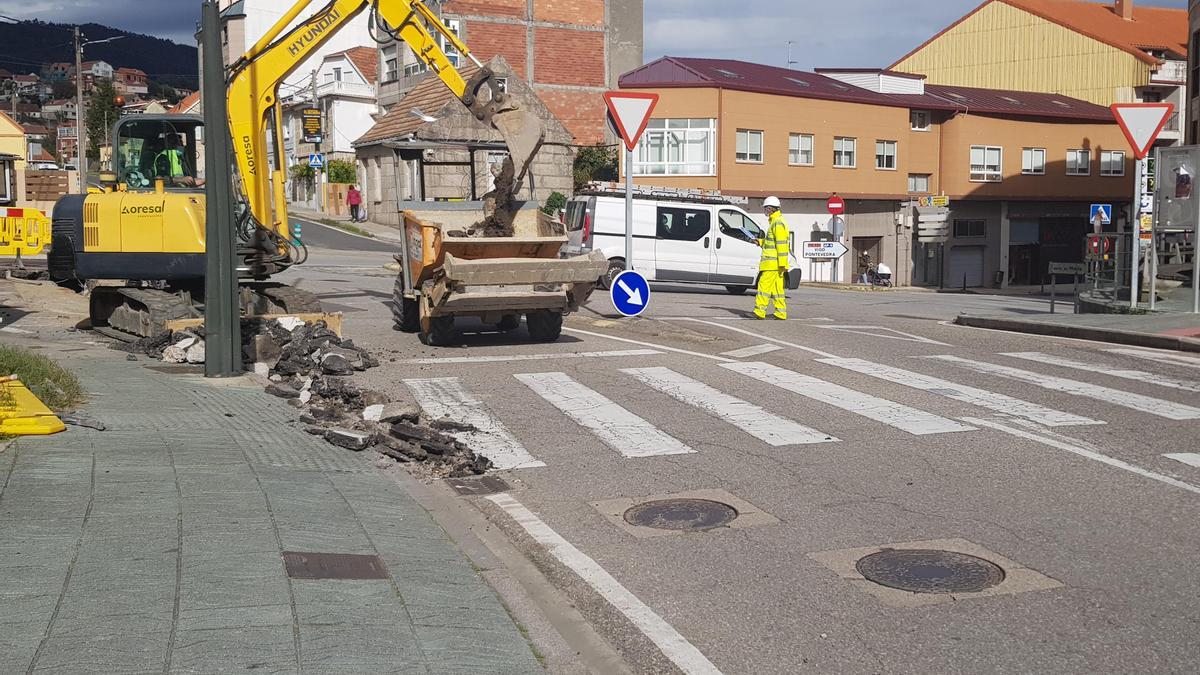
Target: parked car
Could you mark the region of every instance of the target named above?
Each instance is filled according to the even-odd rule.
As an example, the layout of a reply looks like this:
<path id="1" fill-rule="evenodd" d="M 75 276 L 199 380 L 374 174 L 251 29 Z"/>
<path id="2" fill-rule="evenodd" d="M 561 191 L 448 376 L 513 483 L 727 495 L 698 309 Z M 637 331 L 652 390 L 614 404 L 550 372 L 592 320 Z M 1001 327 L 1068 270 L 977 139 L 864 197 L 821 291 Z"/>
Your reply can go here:
<path id="1" fill-rule="evenodd" d="M 53 171 L 61 170 L 60 168 L 56 163 L 52 162 L 46 162 L 35 162 L 31 165 L 34 170 Z"/>
<path id="2" fill-rule="evenodd" d="M 742 294 L 756 286 L 761 253 L 757 240 L 763 236 L 762 229 L 737 205 L 699 201 L 634 198 L 633 252 L 636 268 L 648 281 L 722 285 L 731 294 Z M 602 251 L 609 261 L 609 270 L 601 282 L 607 288 L 625 268 L 625 201 L 621 196 L 579 195 L 568 201 L 564 221 L 569 242 L 563 248 L 563 256 L 581 255 L 596 250 Z M 793 253 L 787 275 L 789 289 L 799 288 L 801 270 Z"/>

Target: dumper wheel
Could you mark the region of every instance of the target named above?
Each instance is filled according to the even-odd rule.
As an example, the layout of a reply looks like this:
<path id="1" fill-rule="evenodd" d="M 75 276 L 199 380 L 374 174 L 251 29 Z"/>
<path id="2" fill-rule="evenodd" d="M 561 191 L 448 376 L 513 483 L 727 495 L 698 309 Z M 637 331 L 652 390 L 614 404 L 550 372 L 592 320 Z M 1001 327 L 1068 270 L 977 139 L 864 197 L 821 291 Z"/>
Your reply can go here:
<path id="1" fill-rule="evenodd" d="M 409 333 L 415 333 L 420 331 L 419 308 L 418 301 L 414 299 L 401 297 L 393 300 L 393 309 L 394 329 Z"/>
<path id="2" fill-rule="evenodd" d="M 440 347 L 454 344 L 458 336 L 453 316 L 430 317 L 428 330 L 421 332 L 419 336 L 422 342 L 427 345 Z"/>
<path id="3" fill-rule="evenodd" d="M 545 310 L 531 312 L 526 315 L 526 319 L 530 336 L 535 342 L 553 342 L 558 340 L 561 334 L 563 318 L 562 313 Z"/>
<path id="4" fill-rule="evenodd" d="M 510 332 L 516 330 L 520 327 L 520 315 L 516 314 L 512 314 L 510 315 L 504 315 L 499 323 L 496 324 L 496 330 L 503 332 Z"/>

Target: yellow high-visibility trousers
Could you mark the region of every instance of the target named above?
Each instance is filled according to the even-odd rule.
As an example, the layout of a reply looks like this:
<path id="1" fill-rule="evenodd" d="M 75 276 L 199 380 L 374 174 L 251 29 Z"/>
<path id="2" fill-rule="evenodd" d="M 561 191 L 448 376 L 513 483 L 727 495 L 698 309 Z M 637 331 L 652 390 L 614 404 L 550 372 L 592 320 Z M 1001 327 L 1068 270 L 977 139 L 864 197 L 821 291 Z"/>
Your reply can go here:
<path id="1" fill-rule="evenodd" d="M 787 314 L 785 288 L 785 275 L 783 271 L 761 271 L 758 283 L 756 301 L 755 314 L 758 318 L 765 319 L 768 307 L 774 302 L 774 315 L 776 319 L 787 320 Z"/>

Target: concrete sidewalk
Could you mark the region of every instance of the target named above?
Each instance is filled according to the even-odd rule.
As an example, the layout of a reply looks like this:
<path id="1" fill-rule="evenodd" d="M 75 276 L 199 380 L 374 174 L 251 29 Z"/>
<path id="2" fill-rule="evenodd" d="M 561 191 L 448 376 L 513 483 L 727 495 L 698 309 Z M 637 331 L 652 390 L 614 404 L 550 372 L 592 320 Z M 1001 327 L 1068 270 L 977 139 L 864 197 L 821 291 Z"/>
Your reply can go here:
<path id="1" fill-rule="evenodd" d="M 1046 314 L 1031 318 L 1016 318 L 1009 315 L 1000 316 L 958 315 L 955 324 L 972 327 L 1079 339 L 1161 349 L 1200 352 L 1200 315 L 1187 313 L 1156 313 L 1137 315 L 1095 314 Z"/>
<path id="2" fill-rule="evenodd" d="M 16 439 L 0 455 L 0 672 L 313 672 L 530 673 L 544 670 L 493 590 L 426 511 L 364 457 L 332 446 L 297 429 L 294 410 L 247 379 L 214 383 L 197 375 L 157 372 L 162 364 L 127 362 L 124 353 L 63 343 L 46 352 L 78 375 L 91 395 L 84 412 L 108 426 L 105 432 L 73 427 L 53 437 Z M 383 578 L 351 580 L 299 578 L 285 568 L 283 552 L 357 554 Z"/>

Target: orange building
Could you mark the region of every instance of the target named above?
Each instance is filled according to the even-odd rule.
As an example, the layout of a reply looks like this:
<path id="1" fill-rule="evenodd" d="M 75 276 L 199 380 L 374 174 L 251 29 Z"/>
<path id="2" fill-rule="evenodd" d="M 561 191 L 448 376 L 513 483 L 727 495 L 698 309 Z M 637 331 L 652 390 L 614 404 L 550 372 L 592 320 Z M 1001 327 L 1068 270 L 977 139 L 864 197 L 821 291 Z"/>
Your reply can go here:
<path id="1" fill-rule="evenodd" d="M 1080 261 L 1092 203 L 1113 203 L 1117 211 L 1133 197 L 1134 167 L 1127 143 L 1107 108 L 1058 95 L 926 84 L 922 76 L 875 69 L 829 69 L 811 73 L 736 61 L 666 57 L 623 75 L 621 88 L 658 93 L 661 98 L 634 157 L 634 180 L 640 184 L 711 189 L 754 199 L 777 194 L 798 242 L 832 226 L 824 203 L 834 193 L 846 199 L 845 241 L 853 252 L 842 259 L 837 278 L 844 281 L 861 273 L 864 260 L 887 263 L 900 283 L 985 286 L 1042 282 L 1048 263 Z M 942 258 L 938 247 L 916 240 L 916 199 L 929 195 L 949 196 L 951 233 Z M 832 277 L 829 264 L 814 263 L 807 278 L 820 280 Z"/>

